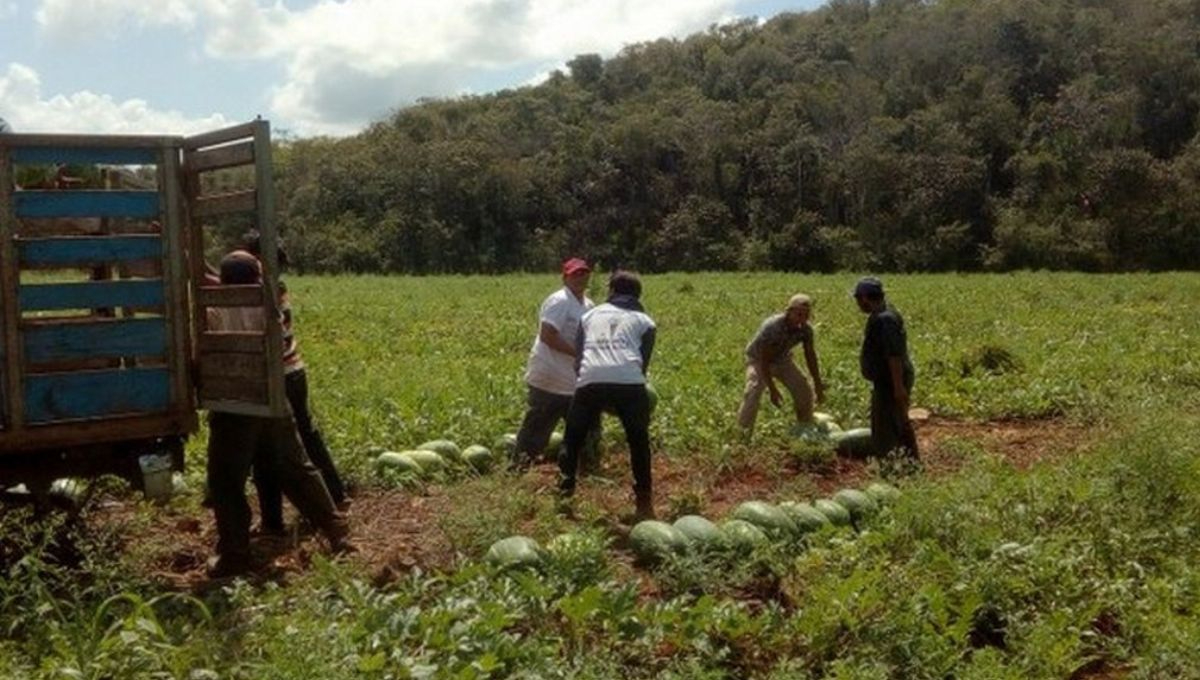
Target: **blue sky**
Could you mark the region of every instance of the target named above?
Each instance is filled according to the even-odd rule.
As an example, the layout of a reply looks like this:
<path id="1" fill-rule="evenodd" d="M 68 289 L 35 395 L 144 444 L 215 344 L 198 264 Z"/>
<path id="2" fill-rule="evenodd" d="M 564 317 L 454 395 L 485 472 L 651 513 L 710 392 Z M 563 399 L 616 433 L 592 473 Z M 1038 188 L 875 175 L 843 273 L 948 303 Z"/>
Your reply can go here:
<path id="1" fill-rule="evenodd" d="M 301 136 L 351 134 L 394 109 L 421 98 L 483 93 L 534 82 L 578 53 L 615 54 L 623 45 L 665 36 L 680 37 L 738 17 L 768 18 L 781 12 L 812 10 L 821 0 L 381 0 L 0 0 L 0 115 L 18 132 L 189 133 L 262 116 L 279 128 Z"/>

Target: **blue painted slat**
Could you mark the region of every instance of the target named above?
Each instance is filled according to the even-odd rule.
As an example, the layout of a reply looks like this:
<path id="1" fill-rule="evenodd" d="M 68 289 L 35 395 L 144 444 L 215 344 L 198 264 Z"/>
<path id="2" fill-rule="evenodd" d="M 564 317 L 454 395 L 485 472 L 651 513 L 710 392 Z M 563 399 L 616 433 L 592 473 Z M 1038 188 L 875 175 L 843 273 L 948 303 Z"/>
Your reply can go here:
<path id="1" fill-rule="evenodd" d="M 152 148 L 42 147 L 16 147 L 11 150 L 11 157 L 14 163 L 25 164 L 94 164 L 139 165 L 157 164 L 157 150 Z"/>
<path id="2" fill-rule="evenodd" d="M 162 355 L 166 354 L 166 327 L 164 318 L 131 319 L 35 326 L 24 331 L 24 358 L 31 363 L 48 362 L 83 358 L 113 358 L 117 357 Z"/>
<path id="3" fill-rule="evenodd" d="M 48 239 L 23 239 L 18 242 L 18 258 L 21 265 L 64 265 L 126 262 L 162 258 L 162 241 L 160 237 L 152 235 L 75 237 Z"/>
<path id="4" fill-rule="evenodd" d="M 42 423 L 128 413 L 165 411 L 169 409 L 170 389 L 170 375 L 166 368 L 136 368 L 72 373 L 30 375 L 25 377 L 25 400 L 26 418 L 29 423 Z"/>
<path id="5" fill-rule="evenodd" d="M 15 217 L 23 218 L 92 217 L 156 218 L 159 214 L 159 194 L 154 191 L 107 191 L 85 190 L 64 190 L 60 191 L 21 191 L 12 193 Z"/>
<path id="6" fill-rule="evenodd" d="M 84 282 L 78 283 L 33 284 L 19 286 L 18 297 L 21 311 L 88 309 L 129 306 L 134 307 L 152 307 L 162 305 L 164 298 L 164 284 L 162 280 L 150 279 L 146 280 Z"/>

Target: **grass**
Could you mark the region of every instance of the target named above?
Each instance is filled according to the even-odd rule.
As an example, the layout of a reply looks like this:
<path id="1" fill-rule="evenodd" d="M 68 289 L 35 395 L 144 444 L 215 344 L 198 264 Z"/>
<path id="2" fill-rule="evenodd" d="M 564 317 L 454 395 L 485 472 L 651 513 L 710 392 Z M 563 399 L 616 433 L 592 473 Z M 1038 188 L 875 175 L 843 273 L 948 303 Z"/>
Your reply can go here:
<path id="1" fill-rule="evenodd" d="M 39 678 L 404 678 L 561 677 L 584 678 L 911 678 L 1200 677 L 1200 540 L 1200 465 L 1195 443 L 1200 437 L 1200 335 L 1195 332 L 1200 280 L 1193 274 L 1103 276 L 1031 273 L 989 276 L 893 276 L 885 281 L 907 321 L 919 380 L 914 402 L 939 414 L 981 419 L 1059 416 L 1104 434 L 1080 455 L 1015 471 L 973 441 L 951 442 L 966 467 L 952 477 L 907 479 L 901 500 L 856 532 L 828 531 L 797 546 L 741 557 L 681 558 L 649 571 L 631 571 L 593 527 L 605 510 L 584 506 L 579 521 L 558 516 L 549 498 L 507 474 L 451 482 L 438 523 L 463 555 L 479 555 L 492 540 L 518 530 L 540 537 L 580 533 L 556 545 L 541 572 L 498 572 L 471 559 L 444 573 L 415 572 L 382 586 L 354 566 L 322 561 L 290 583 L 257 587 L 239 584 L 195 598 L 173 594 L 127 565 L 137 552 L 115 549 L 117 536 L 71 534 L 66 555 L 60 531 L 31 524 L 14 512 L 0 518 L 0 676 Z M 402 449 L 436 437 L 486 445 L 518 424 L 524 399 L 521 375 L 539 300 L 556 285 L 553 276 L 411 278 L 296 278 L 290 281 L 315 409 L 341 465 L 359 485 L 391 485 L 371 471 L 371 447 Z M 848 428 L 865 422 L 866 386 L 857 375 L 857 345 L 864 321 L 845 294 L 854 276 L 709 274 L 648 277 L 644 301 L 661 328 L 652 377 L 661 398 L 652 429 L 656 454 L 695 467 L 698 486 L 739 470 L 819 469 L 829 462 L 791 440 L 785 414 L 765 407 L 754 442 L 739 442 L 732 422 L 741 390 L 741 349 L 761 320 L 800 289 L 815 296 L 818 349 L 829 390 L 828 409 Z M 701 488 L 685 487 L 663 505 L 673 513 L 703 510 Z M 803 498 L 815 488 L 800 474 L 782 490 Z M 193 478 L 202 466 L 202 436 L 189 446 Z"/>

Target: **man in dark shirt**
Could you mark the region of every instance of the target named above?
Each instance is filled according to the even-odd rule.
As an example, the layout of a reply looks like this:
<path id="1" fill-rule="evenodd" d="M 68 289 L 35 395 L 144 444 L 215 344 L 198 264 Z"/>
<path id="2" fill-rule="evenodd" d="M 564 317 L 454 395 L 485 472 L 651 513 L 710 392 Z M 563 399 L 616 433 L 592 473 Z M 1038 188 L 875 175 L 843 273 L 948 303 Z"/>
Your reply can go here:
<path id="1" fill-rule="evenodd" d="M 886 302 L 882 282 L 874 277 L 864 277 L 855 285 L 854 297 L 860 310 L 868 316 L 860 357 L 860 366 L 863 377 L 872 383 L 871 418 L 872 444 L 877 454 L 888 455 L 898 450 L 904 455 L 916 459 L 918 455 L 918 447 L 914 429 L 908 415 L 910 396 L 915 377 L 914 369 L 908 354 L 905 324 L 901 314 Z"/>

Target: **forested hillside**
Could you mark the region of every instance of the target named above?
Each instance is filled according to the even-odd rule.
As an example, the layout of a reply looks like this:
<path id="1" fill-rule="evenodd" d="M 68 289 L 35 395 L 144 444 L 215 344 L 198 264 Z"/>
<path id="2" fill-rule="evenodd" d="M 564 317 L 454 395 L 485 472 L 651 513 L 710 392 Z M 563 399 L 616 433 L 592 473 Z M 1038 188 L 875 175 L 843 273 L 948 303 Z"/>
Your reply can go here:
<path id="1" fill-rule="evenodd" d="M 295 265 L 303 271 L 488 272 L 546 268 L 568 252 L 641 270 L 831 269 L 922 270 L 1045 268 L 1117 271 L 1200 266 L 1200 1 L 1189 0 L 833 0 L 820 10 L 714 27 L 702 34 L 629 46 L 613 59 L 581 54 L 537 86 L 404 108 L 352 138 L 284 140 L 276 150 L 280 219 Z"/>

